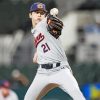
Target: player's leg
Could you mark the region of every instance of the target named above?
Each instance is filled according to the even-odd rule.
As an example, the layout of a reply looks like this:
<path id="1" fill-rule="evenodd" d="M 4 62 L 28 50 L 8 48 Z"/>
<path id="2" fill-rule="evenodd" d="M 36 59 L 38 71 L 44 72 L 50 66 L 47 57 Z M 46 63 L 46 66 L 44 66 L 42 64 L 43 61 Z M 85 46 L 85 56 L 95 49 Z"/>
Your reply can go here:
<path id="1" fill-rule="evenodd" d="M 78 84 L 76 80 L 72 74 L 69 69 L 65 68 L 66 69 L 62 69 L 61 73 L 60 77 L 61 76 L 60 88 L 62 89 L 67 93 L 74 99 L 72 100 L 85 100 L 85 99 L 79 88 Z"/>
<path id="2" fill-rule="evenodd" d="M 51 83 L 49 84 L 43 88 L 39 95 L 38 94 L 37 100 L 39 100 L 44 96 L 51 90 L 59 86 L 60 85 L 53 83 Z"/>
<path id="3" fill-rule="evenodd" d="M 26 95 L 25 96 L 24 100 L 40 100 L 38 99 L 37 99 L 43 88 L 48 84 L 48 80 L 46 79 L 48 79 L 46 75 L 42 74 L 37 74 L 34 79 L 31 85 L 27 91 Z"/>

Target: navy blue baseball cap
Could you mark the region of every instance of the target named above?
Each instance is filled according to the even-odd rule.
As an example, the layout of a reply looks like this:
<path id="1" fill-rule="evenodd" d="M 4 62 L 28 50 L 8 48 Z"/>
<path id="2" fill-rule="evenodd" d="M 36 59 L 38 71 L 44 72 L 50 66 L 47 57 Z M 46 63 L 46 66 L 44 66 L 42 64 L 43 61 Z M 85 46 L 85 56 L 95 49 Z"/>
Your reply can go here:
<path id="1" fill-rule="evenodd" d="M 43 12 L 47 12 L 45 4 L 38 2 L 34 3 L 33 3 L 30 8 L 30 12 L 34 12 L 40 10 L 45 11 Z"/>

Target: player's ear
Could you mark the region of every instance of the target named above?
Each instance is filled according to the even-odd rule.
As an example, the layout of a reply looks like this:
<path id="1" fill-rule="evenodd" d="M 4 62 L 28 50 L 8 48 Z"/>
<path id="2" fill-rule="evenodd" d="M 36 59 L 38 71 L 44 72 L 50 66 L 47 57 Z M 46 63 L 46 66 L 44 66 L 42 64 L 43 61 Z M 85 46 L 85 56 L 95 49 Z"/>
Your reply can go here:
<path id="1" fill-rule="evenodd" d="M 29 14 L 29 18 L 32 18 L 32 14 L 30 12 Z"/>

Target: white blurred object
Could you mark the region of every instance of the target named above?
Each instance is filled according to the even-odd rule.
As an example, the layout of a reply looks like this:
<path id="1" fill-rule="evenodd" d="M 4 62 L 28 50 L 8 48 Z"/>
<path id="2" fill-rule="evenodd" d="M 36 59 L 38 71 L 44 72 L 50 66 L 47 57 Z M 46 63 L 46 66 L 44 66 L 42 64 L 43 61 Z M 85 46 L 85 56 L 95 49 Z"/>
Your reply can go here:
<path id="1" fill-rule="evenodd" d="M 77 30 L 78 22 L 77 24 L 78 14 L 74 12 L 71 12 L 67 14 L 62 20 L 64 24 L 64 27 L 62 31 L 62 35 L 60 36 L 61 38 L 62 44 L 64 48 L 65 51 L 68 51 L 70 47 L 77 43 Z"/>
<path id="2" fill-rule="evenodd" d="M 50 10 L 50 14 L 54 16 L 58 15 L 59 11 L 57 8 L 53 8 Z"/>
<path id="3" fill-rule="evenodd" d="M 12 71 L 12 75 L 14 78 L 18 78 L 21 74 L 19 70 L 16 69 Z"/>
<path id="4" fill-rule="evenodd" d="M 5 35 L 0 35 L 0 65 L 5 65 L 9 66 L 12 62 L 13 56 L 15 53 L 17 49 L 17 48 L 20 44 L 24 36 L 24 32 L 22 30 L 18 30 L 14 32 L 14 35 L 7 35 L 9 34 Z"/>
<path id="5" fill-rule="evenodd" d="M 94 15 L 96 23 L 100 23 L 100 15 L 99 11 L 98 11 L 94 13 Z"/>

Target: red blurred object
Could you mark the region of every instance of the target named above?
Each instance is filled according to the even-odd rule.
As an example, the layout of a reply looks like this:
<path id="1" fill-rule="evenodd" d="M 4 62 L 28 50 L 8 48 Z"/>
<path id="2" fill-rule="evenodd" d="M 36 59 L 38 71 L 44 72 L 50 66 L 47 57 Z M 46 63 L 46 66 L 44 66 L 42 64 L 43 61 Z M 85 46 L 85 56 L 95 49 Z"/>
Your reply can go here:
<path id="1" fill-rule="evenodd" d="M 4 80 L 0 81 L 0 87 L 2 87 L 9 88 L 10 86 L 10 82 L 7 80 Z"/>

